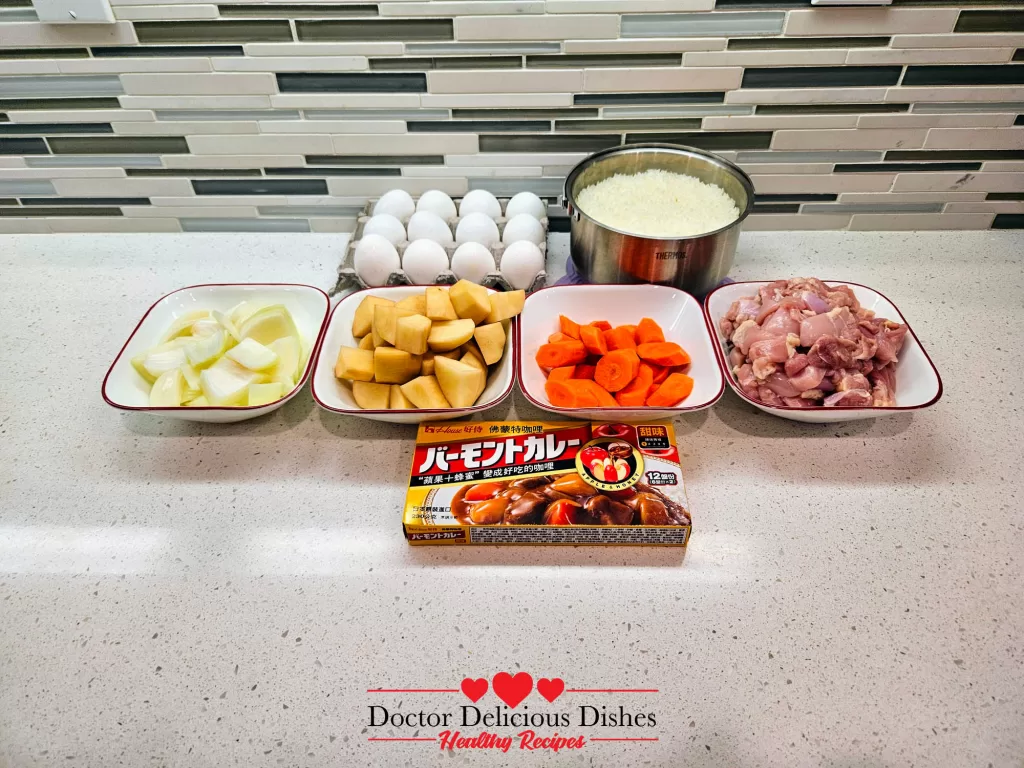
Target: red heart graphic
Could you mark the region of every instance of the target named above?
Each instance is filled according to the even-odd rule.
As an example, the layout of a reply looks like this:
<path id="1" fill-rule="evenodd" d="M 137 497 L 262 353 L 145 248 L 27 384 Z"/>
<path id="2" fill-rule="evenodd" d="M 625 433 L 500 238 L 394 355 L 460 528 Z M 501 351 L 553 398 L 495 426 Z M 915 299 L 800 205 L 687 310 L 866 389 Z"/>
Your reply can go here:
<path id="1" fill-rule="evenodd" d="M 537 691 L 549 702 L 553 702 L 564 692 L 565 687 L 564 681 L 560 678 L 556 678 L 550 679 L 542 678 L 537 681 Z"/>
<path id="2" fill-rule="evenodd" d="M 527 672 L 520 672 L 513 676 L 506 672 L 499 672 L 492 678 L 492 686 L 495 694 L 510 707 L 514 709 L 519 704 L 529 695 L 533 687 L 533 679 Z"/>
<path id="3" fill-rule="evenodd" d="M 480 678 L 475 680 L 467 677 L 461 683 L 461 690 L 471 701 L 475 703 L 484 696 L 488 689 L 488 683 L 486 679 Z"/>

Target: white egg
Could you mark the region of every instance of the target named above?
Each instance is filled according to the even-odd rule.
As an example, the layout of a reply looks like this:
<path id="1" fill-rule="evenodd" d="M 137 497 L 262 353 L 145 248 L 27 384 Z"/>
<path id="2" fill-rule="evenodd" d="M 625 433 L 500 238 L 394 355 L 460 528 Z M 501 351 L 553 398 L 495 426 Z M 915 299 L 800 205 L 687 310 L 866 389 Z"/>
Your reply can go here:
<path id="1" fill-rule="evenodd" d="M 506 247 L 501 260 L 501 272 L 514 289 L 528 289 L 538 273 L 544 269 L 544 257 L 537 245 L 532 242 L 524 240 L 512 243 Z"/>
<path id="2" fill-rule="evenodd" d="M 402 258 L 402 266 L 409 278 L 416 284 L 434 284 L 439 274 L 449 268 L 449 262 L 447 254 L 444 248 L 433 240 L 427 239 L 418 239 L 410 243 L 406 248 Z"/>
<path id="3" fill-rule="evenodd" d="M 507 244 L 526 240 L 538 245 L 544 241 L 544 231 L 542 226 L 536 218 L 527 213 L 521 213 L 511 218 L 505 225 L 501 241 Z"/>
<path id="4" fill-rule="evenodd" d="M 354 267 L 358 276 L 369 286 L 381 286 L 385 285 L 390 274 L 401 268 L 401 263 L 398 253 L 393 244 L 380 234 L 370 234 L 362 237 L 356 246 L 354 256 Z"/>
<path id="5" fill-rule="evenodd" d="M 410 217 L 407 227 L 409 241 L 427 239 L 442 244 L 451 243 L 453 239 L 450 227 L 441 217 L 434 213 L 427 211 L 418 211 Z"/>
<path id="6" fill-rule="evenodd" d="M 473 213 L 482 213 L 493 219 L 495 219 L 501 216 L 501 208 L 499 203 L 495 196 L 486 190 L 472 190 L 465 195 L 460 203 L 459 210 L 459 214 L 462 218 Z"/>
<path id="7" fill-rule="evenodd" d="M 390 214 L 402 221 L 408 220 L 415 210 L 415 204 L 408 192 L 400 189 L 393 189 L 384 194 L 374 205 L 373 214 Z"/>
<path id="8" fill-rule="evenodd" d="M 520 214 L 528 214 L 539 220 L 547 216 L 547 206 L 537 195 L 531 192 L 526 191 L 518 193 L 512 197 L 506 207 L 505 216 L 510 219 Z"/>
<path id="9" fill-rule="evenodd" d="M 456 217 L 457 213 L 455 204 L 449 195 L 439 190 L 428 190 L 421 195 L 416 205 L 416 211 L 425 211 L 433 213 L 446 220 L 451 219 Z"/>
<path id="10" fill-rule="evenodd" d="M 499 242 L 499 237 L 497 225 L 491 217 L 481 212 L 474 212 L 461 218 L 456 229 L 456 243 L 476 242 L 489 247 Z"/>
<path id="11" fill-rule="evenodd" d="M 380 214 L 372 217 L 368 220 L 364 227 L 363 232 L 363 237 L 373 234 L 382 236 L 394 245 L 397 245 L 406 240 L 406 232 L 405 228 L 399 220 L 394 216 L 390 214 Z"/>
<path id="12" fill-rule="evenodd" d="M 468 280 L 475 283 L 480 283 L 486 275 L 496 270 L 496 264 L 493 256 L 488 248 L 476 242 L 466 242 L 458 247 L 452 257 L 451 264 L 452 270 L 458 278 Z"/>

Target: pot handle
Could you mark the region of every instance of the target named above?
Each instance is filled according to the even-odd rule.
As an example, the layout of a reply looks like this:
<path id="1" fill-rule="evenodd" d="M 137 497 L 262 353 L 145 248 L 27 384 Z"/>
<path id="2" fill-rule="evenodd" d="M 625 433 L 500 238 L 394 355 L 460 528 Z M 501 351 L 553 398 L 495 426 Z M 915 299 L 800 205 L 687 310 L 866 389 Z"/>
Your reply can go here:
<path id="1" fill-rule="evenodd" d="M 561 207 L 562 207 L 568 212 L 570 217 L 575 221 L 580 221 L 580 213 L 578 209 L 574 208 L 565 194 L 561 194 L 559 199 Z"/>

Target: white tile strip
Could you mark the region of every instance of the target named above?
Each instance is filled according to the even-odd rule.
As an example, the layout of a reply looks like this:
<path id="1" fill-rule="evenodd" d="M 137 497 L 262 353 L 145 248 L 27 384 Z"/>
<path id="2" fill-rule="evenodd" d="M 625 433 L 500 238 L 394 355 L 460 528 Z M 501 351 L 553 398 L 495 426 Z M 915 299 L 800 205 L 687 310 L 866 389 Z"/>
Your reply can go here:
<path id="1" fill-rule="evenodd" d="M 924 146 L 927 149 L 995 149 L 1018 150 L 1024 149 L 1024 127 L 1009 127 L 1011 128 L 977 129 L 950 129 L 936 128 L 929 130 Z"/>
<path id="2" fill-rule="evenodd" d="M 670 37 L 658 38 L 645 38 L 616 39 L 602 40 L 566 40 L 563 45 L 566 53 L 645 53 L 701 51 L 720 51 L 726 49 L 727 39 L 723 37 Z"/>
<path id="3" fill-rule="evenodd" d="M 457 40 L 533 41 L 580 39 L 601 39 L 616 38 L 619 33 L 619 17 L 612 15 L 557 15 L 547 14 L 542 17 L 532 16 L 497 16 L 463 17 L 455 19 L 455 36 Z"/>
<path id="4" fill-rule="evenodd" d="M 125 93 L 131 95 L 158 95 L 171 96 L 194 95 L 252 95 L 271 94 L 277 92 L 276 78 L 270 73 L 250 74 L 226 74 L 212 73 L 208 74 L 181 75 L 177 74 L 125 74 L 121 78 Z"/>
<path id="5" fill-rule="evenodd" d="M 498 91 L 532 93 L 553 92 L 561 94 L 577 92 L 583 89 L 583 72 L 579 70 L 471 70 L 467 71 L 431 71 L 427 73 L 428 88 L 432 94 L 455 93 L 471 93 L 492 94 Z"/>
<path id="6" fill-rule="evenodd" d="M 851 219 L 850 230 L 943 230 L 988 229 L 994 217 L 994 213 L 970 214 L 937 214 L 900 213 L 896 214 L 855 214 Z"/>
<path id="7" fill-rule="evenodd" d="M 428 16 L 435 17 L 452 16 L 542 14 L 545 10 L 544 0 L 430 0 L 422 2 L 390 2 L 381 4 L 379 10 L 381 17 L 395 16 L 408 17 Z"/>
<path id="8" fill-rule="evenodd" d="M 117 7 L 114 10 L 115 19 L 132 21 L 141 20 L 180 20 L 203 19 L 216 19 L 219 15 L 217 5 L 189 4 L 181 4 L 179 5 L 156 5 Z"/>
<path id="9" fill-rule="evenodd" d="M 333 152 L 334 146 L 331 137 L 325 134 L 293 135 L 273 135 L 266 134 L 257 136 L 193 136 L 188 138 L 189 147 L 195 155 L 256 155 L 276 153 L 299 154 L 329 154 Z"/>
<path id="10" fill-rule="evenodd" d="M 212 59 L 213 69 L 217 71 L 232 72 L 275 72 L 360 71 L 369 69 L 368 60 L 365 56 L 271 56 L 255 58 L 237 57 L 216 57 Z"/>
<path id="11" fill-rule="evenodd" d="M 772 148 L 782 150 L 853 149 L 913 149 L 922 147 L 928 132 L 922 129 L 910 129 L 908 130 L 780 130 L 775 132 L 772 142 Z"/>
<path id="12" fill-rule="evenodd" d="M 912 9 L 888 8 L 823 8 L 819 9 L 790 11 L 784 33 L 791 36 L 813 36 L 890 35 L 897 33 L 923 34 L 928 33 L 947 33 L 952 31 L 959 13 L 956 8 L 934 8 Z"/>
<path id="13" fill-rule="evenodd" d="M 634 92 L 639 87 L 648 92 L 673 91 L 707 91 L 730 90 L 739 87 L 743 74 L 743 68 L 728 67 L 698 68 L 694 67 L 664 68 L 652 68 L 634 69 L 597 68 L 584 70 L 583 90 L 589 92 Z M 638 78 L 642 85 L 638 86 Z"/>
<path id="14" fill-rule="evenodd" d="M 111 24 L 91 24 L 72 27 L 39 22 L 22 22 L 0 23 L 0 40 L 5 47 L 41 47 L 130 45 L 138 42 L 131 22 L 122 21 Z"/>

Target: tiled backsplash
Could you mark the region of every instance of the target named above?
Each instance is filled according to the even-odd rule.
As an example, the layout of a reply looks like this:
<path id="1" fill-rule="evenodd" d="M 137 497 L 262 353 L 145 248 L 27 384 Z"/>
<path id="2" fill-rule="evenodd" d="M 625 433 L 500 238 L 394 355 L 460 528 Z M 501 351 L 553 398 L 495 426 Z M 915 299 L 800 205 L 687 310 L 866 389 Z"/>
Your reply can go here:
<path id="1" fill-rule="evenodd" d="M 525 189 L 555 199 L 568 169 L 589 153 L 626 142 L 665 141 L 704 147 L 734 159 L 752 175 L 759 196 L 749 229 L 968 229 L 1024 227 L 1024 11 L 1018 1 L 895 0 L 891 7 L 811 8 L 809 0 L 412 0 L 305 3 L 112 0 L 117 23 L 106 25 L 51 25 L 37 22 L 29 0 L 0 0 L 0 232 L 349 231 L 366 198 L 400 185 L 415 194 L 434 187 L 455 195 L 481 187 L 506 196 Z"/>

